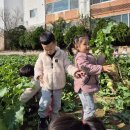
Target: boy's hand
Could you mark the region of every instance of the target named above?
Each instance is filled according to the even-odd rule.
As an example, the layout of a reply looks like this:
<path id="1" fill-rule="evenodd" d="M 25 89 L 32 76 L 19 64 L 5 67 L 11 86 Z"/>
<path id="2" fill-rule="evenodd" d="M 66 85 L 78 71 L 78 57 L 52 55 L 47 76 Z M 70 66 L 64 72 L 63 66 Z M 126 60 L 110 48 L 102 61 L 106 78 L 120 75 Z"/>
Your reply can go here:
<path id="1" fill-rule="evenodd" d="M 44 82 L 42 76 L 38 76 L 37 78 L 43 85 Z"/>
<path id="2" fill-rule="evenodd" d="M 85 76 L 85 72 L 84 72 L 80 70 L 79 70 L 75 72 L 74 77 L 79 78 L 81 78 Z"/>

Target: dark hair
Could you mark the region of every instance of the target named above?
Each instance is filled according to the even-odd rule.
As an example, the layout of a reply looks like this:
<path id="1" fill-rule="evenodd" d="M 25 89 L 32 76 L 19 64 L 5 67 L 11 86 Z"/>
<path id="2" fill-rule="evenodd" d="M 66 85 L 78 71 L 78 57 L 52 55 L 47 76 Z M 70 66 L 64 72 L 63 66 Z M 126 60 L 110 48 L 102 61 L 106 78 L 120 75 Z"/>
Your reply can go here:
<path id="1" fill-rule="evenodd" d="M 73 43 L 76 50 L 77 48 L 80 43 L 81 40 L 82 42 L 82 38 L 87 37 L 89 40 L 89 36 L 86 34 L 84 35 L 76 36 L 73 41 Z"/>
<path id="2" fill-rule="evenodd" d="M 118 52 L 118 49 L 117 48 L 114 50 Z"/>
<path id="3" fill-rule="evenodd" d="M 65 115 L 67 116 L 62 116 L 55 119 L 51 122 L 48 128 L 48 130 L 86 130 L 84 129 L 81 128 L 84 126 L 86 126 L 86 129 L 87 130 L 90 130 L 90 127 L 85 125 L 83 125 L 82 121 L 79 120 L 71 116 L 69 116 Z"/>
<path id="4" fill-rule="evenodd" d="M 21 76 L 29 77 L 34 76 L 34 66 L 33 66 L 29 64 L 26 65 L 21 68 L 20 67 L 19 74 Z"/>
<path id="5" fill-rule="evenodd" d="M 40 40 L 41 44 L 46 45 L 50 44 L 51 42 L 55 42 L 55 38 L 53 34 L 54 33 L 52 33 L 48 31 L 44 32 L 40 35 Z"/>
<path id="6" fill-rule="evenodd" d="M 55 119 L 51 122 L 48 128 L 48 130 L 92 130 L 92 128 L 95 128 L 97 130 L 106 130 L 103 124 L 100 120 L 96 118 L 92 118 L 84 124 L 83 125 L 82 121 L 75 118 L 69 115 L 64 115 L 66 116 L 62 116 Z"/>
<path id="7" fill-rule="evenodd" d="M 89 120 L 87 120 L 89 125 L 89 123 L 92 123 L 93 125 L 96 129 L 97 130 L 106 130 L 106 129 L 102 121 L 99 119 L 95 117 L 90 118 Z"/>

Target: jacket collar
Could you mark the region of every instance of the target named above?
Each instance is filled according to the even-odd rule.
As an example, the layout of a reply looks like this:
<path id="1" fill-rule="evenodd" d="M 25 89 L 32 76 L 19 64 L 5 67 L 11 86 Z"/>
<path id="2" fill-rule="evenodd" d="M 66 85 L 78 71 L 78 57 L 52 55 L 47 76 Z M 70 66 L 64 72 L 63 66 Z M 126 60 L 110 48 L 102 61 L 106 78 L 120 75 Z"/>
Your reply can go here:
<path id="1" fill-rule="evenodd" d="M 57 45 L 56 48 L 56 52 L 54 56 L 55 57 L 56 57 L 61 54 L 59 53 L 61 52 L 59 47 Z M 46 52 L 44 50 L 43 55 L 46 55 Z"/>

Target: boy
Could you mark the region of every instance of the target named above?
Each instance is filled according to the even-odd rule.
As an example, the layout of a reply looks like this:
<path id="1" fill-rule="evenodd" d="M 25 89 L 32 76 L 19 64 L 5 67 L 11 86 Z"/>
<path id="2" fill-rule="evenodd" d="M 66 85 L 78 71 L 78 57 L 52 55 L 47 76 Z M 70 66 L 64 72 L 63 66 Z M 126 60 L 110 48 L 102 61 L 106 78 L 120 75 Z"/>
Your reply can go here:
<path id="1" fill-rule="evenodd" d="M 56 42 L 54 36 L 51 32 L 43 32 L 40 37 L 40 41 L 44 52 L 40 53 L 37 61 L 36 62 L 34 70 L 35 79 L 39 80 L 40 81 L 40 85 L 42 88 L 42 96 L 39 103 L 39 108 L 38 113 L 40 117 L 39 128 L 39 130 L 45 130 L 47 126 L 46 122 L 47 118 L 46 111 L 49 105 L 50 105 L 51 97 L 53 97 L 52 111 L 51 116 L 51 120 L 52 120 L 59 115 L 58 111 L 60 110 L 61 104 L 61 94 L 63 89 L 65 85 L 65 71 L 69 73 L 69 74 L 78 78 L 80 77 L 82 73 L 77 68 L 73 66 L 67 57 L 66 53 L 58 47 L 57 48 Z"/>

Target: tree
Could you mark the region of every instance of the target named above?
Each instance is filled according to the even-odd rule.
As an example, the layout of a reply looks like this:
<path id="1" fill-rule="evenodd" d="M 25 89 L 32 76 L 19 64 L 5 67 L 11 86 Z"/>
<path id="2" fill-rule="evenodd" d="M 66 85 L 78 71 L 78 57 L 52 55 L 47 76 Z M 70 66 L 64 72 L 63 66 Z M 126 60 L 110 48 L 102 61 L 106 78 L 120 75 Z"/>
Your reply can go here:
<path id="1" fill-rule="evenodd" d="M 65 20 L 63 18 L 59 18 L 58 20 L 52 23 L 51 23 L 53 27 L 52 32 L 53 32 L 58 45 L 59 45 L 60 48 L 65 48 L 64 37 L 64 31 L 66 27 L 66 25 L 67 25 Z"/>
<path id="2" fill-rule="evenodd" d="M 21 37 L 20 35 L 19 41 L 20 47 L 25 50 L 26 49 L 41 49 L 41 46 L 39 41 L 39 37 L 42 32 L 45 31 L 42 26 L 40 27 L 38 27 L 33 30 L 27 31 L 27 29 Z"/>
<path id="3" fill-rule="evenodd" d="M 4 23 L 4 30 L 8 31 L 9 30 L 19 26 L 21 24 L 22 18 L 22 14 L 18 8 L 10 10 L 4 9 L 6 10 L 1 9 L 0 12 L 0 17 Z"/>
<path id="4" fill-rule="evenodd" d="M 19 35 L 21 35 L 20 31 L 18 35 L 17 33 L 18 29 L 19 29 L 21 28 L 16 28 L 21 24 L 22 18 L 22 14 L 19 9 L 15 8 L 17 9 L 7 10 L 8 9 L 3 10 L 5 9 L 0 9 L 0 17 L 4 25 L 3 25 L 4 27 L 2 28 L 4 32 L 5 45 L 5 49 L 11 49 L 17 46 L 17 45 L 14 44 L 18 44 L 18 39 Z"/>

